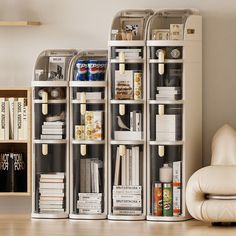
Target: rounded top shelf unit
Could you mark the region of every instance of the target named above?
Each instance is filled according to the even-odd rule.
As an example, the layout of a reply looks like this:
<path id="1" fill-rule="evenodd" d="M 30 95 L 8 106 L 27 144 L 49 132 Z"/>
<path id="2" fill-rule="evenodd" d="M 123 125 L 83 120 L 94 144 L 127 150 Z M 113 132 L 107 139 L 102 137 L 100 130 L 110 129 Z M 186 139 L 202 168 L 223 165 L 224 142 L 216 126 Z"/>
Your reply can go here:
<path id="1" fill-rule="evenodd" d="M 68 50 L 64 50 L 56 49 L 54 50 L 46 50 L 42 52 L 41 52 L 36 61 L 34 71 L 34 77 L 32 83 L 33 86 L 55 86 L 53 85 L 60 86 L 66 86 L 68 78 L 69 66 L 71 59 L 77 54 L 77 50 L 72 49 Z"/>
<path id="2" fill-rule="evenodd" d="M 150 17 L 154 13 L 153 11 L 149 9 L 144 9 L 146 10 L 123 10 L 117 13 L 114 18 L 112 22 L 111 27 L 109 38 L 110 39 L 109 43 L 110 45 L 110 41 L 116 41 L 122 43 L 124 40 L 125 42 L 129 41 L 134 43 L 136 41 L 144 41 L 146 38 L 146 27 Z"/>
<path id="3" fill-rule="evenodd" d="M 149 46 L 156 43 L 165 44 L 165 41 L 171 42 L 175 45 L 177 40 L 179 43 L 180 41 L 191 40 L 200 40 L 201 36 L 202 28 L 200 23 L 202 18 L 201 17 L 198 10 L 194 9 L 164 9 L 162 10 L 158 10 L 150 19 L 147 30 L 147 38 Z"/>

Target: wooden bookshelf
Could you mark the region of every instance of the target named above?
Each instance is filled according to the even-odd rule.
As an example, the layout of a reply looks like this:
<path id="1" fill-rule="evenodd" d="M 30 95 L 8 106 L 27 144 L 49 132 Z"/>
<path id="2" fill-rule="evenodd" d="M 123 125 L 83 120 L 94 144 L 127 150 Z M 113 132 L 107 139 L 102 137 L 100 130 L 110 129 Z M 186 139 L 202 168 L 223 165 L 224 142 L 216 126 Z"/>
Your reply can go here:
<path id="1" fill-rule="evenodd" d="M 5 27 L 10 26 L 10 27 L 14 26 L 12 27 L 28 26 L 37 26 L 41 25 L 41 22 L 37 21 L 0 21 L 0 26 L 7 26 Z"/>
<path id="2" fill-rule="evenodd" d="M 26 180 L 25 186 L 26 186 L 23 191 L 19 190 L 15 191 L 9 191 L 2 189 L 0 191 L 0 196 L 30 196 L 31 194 L 31 89 L 27 87 L 16 87 L 12 88 L 8 87 L 10 88 L 1 88 L 0 91 L 0 98 L 9 98 L 11 97 L 18 98 L 22 97 L 27 98 L 27 139 L 21 140 L 22 139 L 13 140 L 15 139 L 0 140 L 0 153 L 7 152 L 11 152 L 22 153 L 24 157 L 24 161 L 26 170 L 25 175 L 26 173 L 25 182 Z M 0 168 L 0 179 L 2 185 L 6 180 L 3 176 Z M 20 183 L 15 183 L 18 184 Z"/>

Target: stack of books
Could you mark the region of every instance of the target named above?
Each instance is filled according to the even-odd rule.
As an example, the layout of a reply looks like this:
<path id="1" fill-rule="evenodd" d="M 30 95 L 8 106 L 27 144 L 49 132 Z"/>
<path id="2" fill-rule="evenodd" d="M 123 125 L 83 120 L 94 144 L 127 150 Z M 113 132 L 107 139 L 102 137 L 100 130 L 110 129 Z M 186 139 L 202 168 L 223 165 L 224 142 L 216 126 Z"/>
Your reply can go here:
<path id="1" fill-rule="evenodd" d="M 142 199 L 141 195 L 142 191 L 142 187 L 140 186 L 123 186 L 119 185 L 121 186 L 113 186 L 113 214 L 116 215 L 138 215 L 142 214 Z"/>
<path id="2" fill-rule="evenodd" d="M 78 196 L 79 198 L 77 202 L 77 207 L 79 211 L 79 214 L 101 214 L 102 212 L 102 193 L 79 193 Z"/>
<path id="3" fill-rule="evenodd" d="M 158 94 L 156 94 L 156 100 L 166 101 L 167 100 L 177 100 L 181 99 L 181 87 L 157 87 Z"/>
<path id="4" fill-rule="evenodd" d="M 63 139 L 64 132 L 65 130 L 64 128 L 65 122 L 61 121 L 55 121 L 53 122 L 44 122 L 42 126 L 42 132 L 41 139 Z"/>
<path id="5" fill-rule="evenodd" d="M 60 173 L 50 174 L 40 174 L 39 185 L 39 191 L 40 195 L 39 200 L 39 204 L 40 212 L 64 212 L 64 191 L 65 185 L 64 181 L 65 177 L 65 173 L 63 172 L 58 172 Z"/>

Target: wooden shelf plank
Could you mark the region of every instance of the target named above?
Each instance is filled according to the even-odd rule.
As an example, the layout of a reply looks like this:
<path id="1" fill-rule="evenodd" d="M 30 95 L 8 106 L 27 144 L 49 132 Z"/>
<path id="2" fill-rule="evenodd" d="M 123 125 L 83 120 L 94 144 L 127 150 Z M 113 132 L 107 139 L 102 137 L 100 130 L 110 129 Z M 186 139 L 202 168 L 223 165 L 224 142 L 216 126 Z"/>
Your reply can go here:
<path id="1" fill-rule="evenodd" d="M 0 196 L 31 196 L 31 193 L 29 192 L 0 192 Z"/>
<path id="2" fill-rule="evenodd" d="M 37 26 L 42 24 L 38 21 L 0 21 L 0 26 Z"/>

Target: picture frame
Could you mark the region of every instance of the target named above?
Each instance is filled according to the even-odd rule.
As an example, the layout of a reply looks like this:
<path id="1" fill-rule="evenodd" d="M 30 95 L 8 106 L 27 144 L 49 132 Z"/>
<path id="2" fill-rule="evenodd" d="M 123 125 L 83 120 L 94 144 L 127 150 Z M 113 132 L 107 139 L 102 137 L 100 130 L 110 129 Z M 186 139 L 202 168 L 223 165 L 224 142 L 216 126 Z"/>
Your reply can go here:
<path id="1" fill-rule="evenodd" d="M 170 30 L 168 29 L 153 29 L 152 32 L 152 40 L 169 40 L 170 38 Z"/>
<path id="2" fill-rule="evenodd" d="M 125 17 L 127 18 L 120 18 L 120 24 L 121 28 L 126 35 L 127 36 L 127 34 L 132 33 L 131 39 L 130 38 L 130 34 L 128 37 L 129 37 L 128 40 L 138 40 L 142 40 L 143 39 L 144 25 L 144 19 L 140 17 L 133 18 L 129 18 Z M 124 41 L 124 38 L 123 39 Z M 127 38 L 126 39 L 127 41 Z"/>

